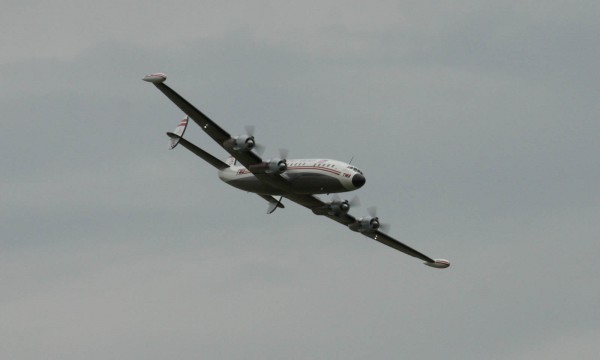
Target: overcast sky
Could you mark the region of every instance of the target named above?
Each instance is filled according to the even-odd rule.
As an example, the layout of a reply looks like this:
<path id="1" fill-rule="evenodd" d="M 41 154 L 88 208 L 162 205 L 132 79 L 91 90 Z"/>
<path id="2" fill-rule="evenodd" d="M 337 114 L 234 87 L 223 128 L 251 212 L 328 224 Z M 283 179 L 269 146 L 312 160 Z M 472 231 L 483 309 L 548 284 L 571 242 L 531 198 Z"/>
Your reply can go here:
<path id="1" fill-rule="evenodd" d="M 600 140 L 600 74 L 600 3 L 589 1 L 373 1 L 169 1 L 4 1 L 0 15 L 0 63 L 2 67 L 0 156 L 0 357 L 4 359 L 297 359 L 596 359 L 600 351 L 600 289 L 596 266 L 600 251 Z M 317 157 L 350 161 L 365 172 L 367 184 L 357 192 L 364 206 L 350 211 L 359 217 L 373 204 L 394 237 L 435 258 L 448 258 L 452 267 L 438 271 L 287 201 L 286 208 L 267 216 L 265 200 L 222 184 L 213 168 L 181 147 L 168 152 L 165 132 L 173 130 L 183 115 L 165 96 L 140 78 L 153 71 L 168 74 L 167 83 L 231 133 L 240 135 L 247 124 L 256 125 L 256 140 L 267 147 L 266 156 L 288 147 L 291 157 Z M 187 138 L 222 159 L 227 154 L 191 123 Z"/>

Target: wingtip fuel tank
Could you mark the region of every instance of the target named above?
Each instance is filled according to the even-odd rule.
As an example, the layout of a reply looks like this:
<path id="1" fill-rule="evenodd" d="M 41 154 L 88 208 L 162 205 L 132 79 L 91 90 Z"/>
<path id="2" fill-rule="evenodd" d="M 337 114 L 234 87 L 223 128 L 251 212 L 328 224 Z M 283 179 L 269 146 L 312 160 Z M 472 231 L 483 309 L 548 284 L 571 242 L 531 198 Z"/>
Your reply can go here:
<path id="1" fill-rule="evenodd" d="M 165 74 L 161 73 L 154 73 L 144 76 L 143 80 L 149 82 L 156 83 L 160 83 L 164 82 L 167 78 L 167 76 Z"/>
<path id="2" fill-rule="evenodd" d="M 434 268 L 446 268 L 450 266 L 450 262 L 448 260 L 442 259 L 435 259 L 434 262 L 424 262 L 424 264 Z"/>

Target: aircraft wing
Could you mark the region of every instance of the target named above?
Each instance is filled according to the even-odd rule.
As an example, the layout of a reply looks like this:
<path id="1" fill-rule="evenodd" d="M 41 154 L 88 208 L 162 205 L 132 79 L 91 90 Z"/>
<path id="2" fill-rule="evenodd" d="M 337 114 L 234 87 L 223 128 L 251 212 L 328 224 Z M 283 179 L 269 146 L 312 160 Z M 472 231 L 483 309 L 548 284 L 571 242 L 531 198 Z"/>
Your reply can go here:
<path id="1" fill-rule="evenodd" d="M 262 163 L 262 158 L 252 151 L 246 151 L 244 152 L 236 151 L 224 146 L 224 142 L 232 138 L 230 134 L 222 128 L 171 88 L 162 82 L 152 82 L 155 86 L 196 123 L 214 140 L 248 169 L 252 165 L 256 165 Z"/>
<path id="2" fill-rule="evenodd" d="M 311 210 L 325 207 L 327 204 L 316 197 L 312 195 L 291 194 L 287 194 L 283 196 L 290 200 Z M 325 216 L 341 224 L 346 226 L 355 222 L 356 218 L 346 213 L 343 217 L 325 214 Z"/>
<path id="3" fill-rule="evenodd" d="M 433 259 L 422 253 L 408 246 L 386 234 L 378 230 L 374 231 L 362 232 L 360 233 L 365 236 L 411 256 L 415 257 L 424 261 L 426 265 L 438 268 L 444 268 L 450 265 L 446 260 L 439 260 Z M 327 206 L 327 204 L 314 196 L 310 195 L 284 195 L 288 199 L 312 210 Z M 325 216 L 343 225 L 347 226 L 357 221 L 355 217 L 346 213 L 340 216 L 325 214 Z"/>
<path id="4" fill-rule="evenodd" d="M 406 254 L 420 259 L 428 263 L 435 263 L 435 260 L 412 248 L 402 243 L 388 235 L 378 230 L 374 232 L 363 232 L 363 235 L 402 252 Z"/>
<path id="5" fill-rule="evenodd" d="M 231 148 L 224 145 L 225 142 L 233 138 L 231 135 L 175 91 L 161 81 L 153 81 L 151 77 L 155 75 L 150 75 L 148 81 L 152 82 L 155 86 L 196 123 L 214 140 L 240 163 L 246 168 L 250 170 L 260 180 L 274 187 L 287 191 L 291 185 L 288 180 L 280 175 L 267 174 L 253 171 L 252 166 L 264 163 L 260 156 L 253 151 L 236 151 Z"/>

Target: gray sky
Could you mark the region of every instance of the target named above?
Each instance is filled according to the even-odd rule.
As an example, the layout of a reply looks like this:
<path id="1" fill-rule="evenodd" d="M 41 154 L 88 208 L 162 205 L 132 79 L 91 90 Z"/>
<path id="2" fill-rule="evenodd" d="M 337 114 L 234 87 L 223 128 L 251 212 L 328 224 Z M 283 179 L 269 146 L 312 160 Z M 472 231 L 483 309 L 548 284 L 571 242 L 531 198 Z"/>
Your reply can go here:
<path id="1" fill-rule="evenodd" d="M 501 3 L 410 1 L 307 1 L 294 3 L 263 1 L 172 1 L 168 4 L 121 0 L 88 3 L 79 1 L 4 1 L 0 18 L 0 44 L 4 86 L 0 88 L 2 170 L 0 213 L 0 356 L 9 359 L 194 359 L 198 358 L 291 359 L 374 359 L 442 357 L 452 359 L 596 359 L 600 349 L 600 289 L 594 265 L 600 253 L 599 120 L 600 4 L 589 1 L 506 1 Z M 366 206 L 377 205 L 380 218 L 392 224 L 392 235 L 431 256 L 449 258 L 454 266 L 441 272 L 287 202 L 285 209 L 268 216 L 264 200 L 222 184 L 211 167 L 182 148 L 169 153 L 164 132 L 172 130 L 183 114 L 142 77 L 156 71 L 166 72 L 169 84 L 231 133 L 241 133 L 247 124 L 255 124 L 257 138 L 272 155 L 281 147 L 290 148 L 290 157 L 324 157 L 353 162 L 365 172 L 368 183 L 357 192 L 364 207 L 351 211 L 362 216 Z M 226 156 L 204 133 L 190 126 L 188 138 L 219 157 Z"/>

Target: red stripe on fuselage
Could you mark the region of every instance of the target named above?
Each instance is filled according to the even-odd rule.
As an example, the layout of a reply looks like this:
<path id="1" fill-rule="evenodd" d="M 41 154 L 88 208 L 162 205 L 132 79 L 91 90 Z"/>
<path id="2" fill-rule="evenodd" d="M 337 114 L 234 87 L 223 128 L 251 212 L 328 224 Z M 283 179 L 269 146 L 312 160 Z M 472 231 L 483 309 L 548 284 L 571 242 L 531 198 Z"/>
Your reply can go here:
<path id="1" fill-rule="evenodd" d="M 335 174 L 336 175 L 338 175 L 342 172 L 333 169 L 324 167 L 306 166 L 296 166 L 292 167 L 289 167 L 288 170 L 319 170 L 324 171 Z"/>
<path id="2" fill-rule="evenodd" d="M 341 173 L 342 172 L 333 169 L 320 167 L 308 166 L 296 166 L 294 167 L 290 167 L 286 170 L 318 170 L 327 172 L 331 173 L 335 175 L 340 175 Z M 252 173 L 248 170 L 244 168 L 237 170 L 237 175 L 242 175 L 248 174 Z"/>

